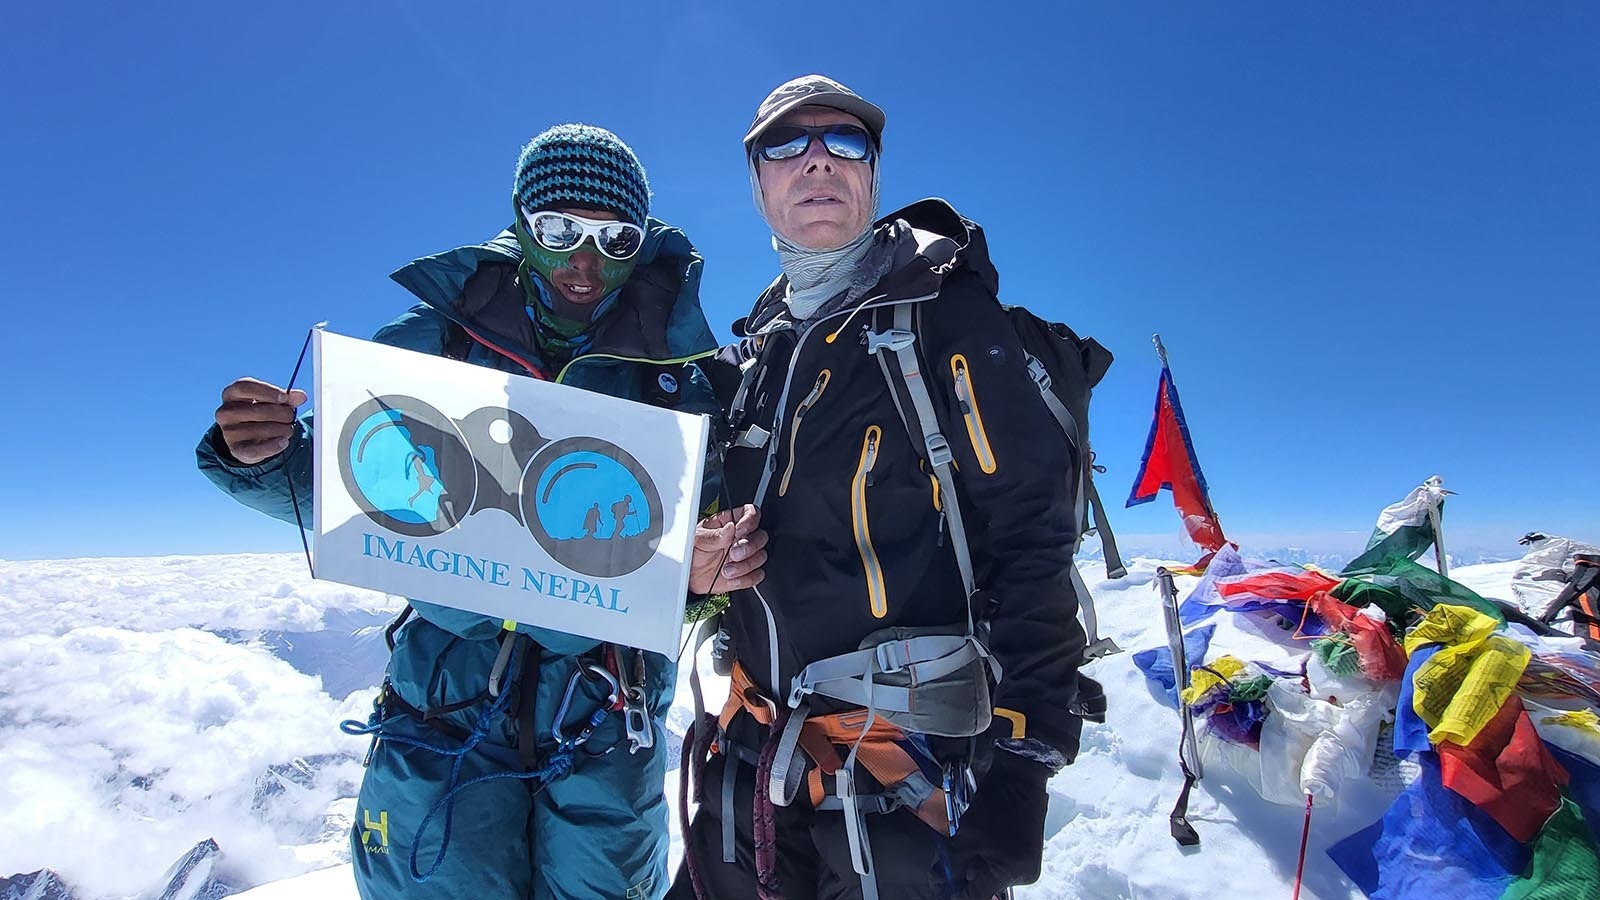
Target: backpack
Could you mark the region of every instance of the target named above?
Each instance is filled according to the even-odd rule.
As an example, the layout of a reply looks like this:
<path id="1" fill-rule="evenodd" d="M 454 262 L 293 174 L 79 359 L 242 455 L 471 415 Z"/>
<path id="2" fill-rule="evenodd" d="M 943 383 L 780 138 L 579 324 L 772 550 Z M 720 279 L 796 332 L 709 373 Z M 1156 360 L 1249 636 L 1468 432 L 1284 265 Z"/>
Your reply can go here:
<path id="1" fill-rule="evenodd" d="M 1104 376 L 1113 361 L 1112 354 L 1092 338 L 1081 338 L 1065 324 L 1046 321 L 1022 306 L 1002 306 L 1025 351 L 1029 374 L 1077 461 L 1076 470 L 1064 476 L 1076 482 L 1074 520 L 1078 527 L 1077 553 L 1085 536 L 1094 532 L 1100 536 L 1108 578 L 1120 578 L 1126 574 L 1092 476 L 1104 467 L 1096 467 L 1088 435 L 1088 415 L 1092 389 Z M 899 396 L 899 385 L 911 399 L 911 410 L 899 406 L 908 434 L 924 436 L 923 456 L 938 477 L 942 495 L 949 498 L 952 543 L 969 593 L 973 590 L 970 554 L 961 520 L 949 450 L 932 399 L 919 374 L 922 368 L 915 353 L 916 319 L 914 304 L 904 303 L 892 306 L 893 329 L 869 336 L 869 351 L 885 350 L 883 371 L 892 395 Z M 1069 573 L 1088 640 L 1081 659 L 1084 663 L 1123 651 L 1109 638 L 1100 638 L 1093 599 L 1074 563 Z"/>
<path id="2" fill-rule="evenodd" d="M 1081 338 L 1067 325 L 1044 320 L 1020 305 L 1004 307 L 1027 355 L 1030 375 L 1067 441 L 1079 452 L 1078 483 L 1075 518 L 1080 530 L 1074 554 L 1080 549 L 1084 537 L 1092 533 L 1099 535 L 1108 579 L 1124 578 L 1126 572 L 1094 481 L 1094 474 L 1106 470 L 1096 465 L 1088 430 L 1088 415 L 1092 388 L 1100 382 L 1113 361 L 1112 354 L 1092 338 Z M 1089 639 L 1083 658 L 1087 661 L 1122 651 L 1112 641 L 1098 637 L 1093 600 L 1074 565 L 1073 575 Z"/>

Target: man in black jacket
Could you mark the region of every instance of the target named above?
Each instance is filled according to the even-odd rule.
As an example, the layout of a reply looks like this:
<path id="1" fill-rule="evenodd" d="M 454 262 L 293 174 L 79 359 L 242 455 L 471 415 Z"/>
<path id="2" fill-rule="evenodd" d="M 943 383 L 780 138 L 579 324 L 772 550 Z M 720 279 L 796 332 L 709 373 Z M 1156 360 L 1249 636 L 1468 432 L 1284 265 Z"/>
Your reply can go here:
<path id="1" fill-rule="evenodd" d="M 884 112 L 847 88 L 817 75 L 783 84 L 762 103 L 744 142 L 757 206 L 770 227 L 783 271 L 734 330 L 745 338 L 731 351 L 744 372 L 730 416 L 732 439 L 724 460 L 731 501 L 756 504 L 770 538 L 764 584 L 735 593 L 721 624 L 734 665 L 734 690 L 700 781 L 700 811 L 685 836 L 686 859 L 672 896 L 709 898 L 784 897 L 987 897 L 1038 877 L 1048 777 L 1076 756 L 1081 720 L 1074 712 L 1078 662 L 1085 640 L 1068 574 L 1076 536 L 1069 472 L 1077 465 L 1029 376 L 1025 353 L 995 297 L 999 285 L 980 229 L 943 202 L 929 199 L 875 221 Z M 930 635 L 944 648 L 971 645 L 976 668 L 917 658 L 915 639 Z M 870 669 L 833 692 L 809 688 L 863 658 Z M 919 392 L 941 428 L 931 435 L 916 413 Z M 925 731 L 895 726 L 893 708 L 908 720 L 935 722 Z M 955 720 L 944 727 L 930 711 L 943 702 Z M 949 696 L 981 696 L 962 710 Z"/>

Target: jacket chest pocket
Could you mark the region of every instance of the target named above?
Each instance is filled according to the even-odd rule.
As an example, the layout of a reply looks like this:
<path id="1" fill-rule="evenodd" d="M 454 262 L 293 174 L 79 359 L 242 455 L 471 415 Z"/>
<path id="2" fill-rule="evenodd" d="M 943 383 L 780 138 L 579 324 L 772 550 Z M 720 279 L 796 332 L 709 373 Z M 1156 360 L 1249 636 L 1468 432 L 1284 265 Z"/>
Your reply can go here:
<path id="1" fill-rule="evenodd" d="M 745 376 L 749 382 L 740 386 L 738 398 L 731 413 L 731 423 L 738 429 L 749 428 L 771 434 L 781 427 L 780 417 L 783 412 L 780 405 L 785 374 L 792 362 L 793 347 L 777 343 L 764 343 L 752 362 L 746 363 L 749 369 Z M 768 341 L 784 341 L 785 337 L 775 336 Z"/>
<path id="2" fill-rule="evenodd" d="M 824 368 L 819 373 L 810 391 L 797 405 L 786 426 L 787 436 L 787 461 L 779 486 L 778 493 L 780 497 L 787 493 L 796 464 L 796 451 L 798 446 L 798 438 L 805 416 L 819 402 L 831 379 L 831 370 Z"/>
<path id="3" fill-rule="evenodd" d="M 970 367 L 966 358 L 960 354 L 954 354 L 949 361 L 955 395 L 971 447 L 982 471 L 991 475 L 997 471 L 998 463 L 988 439 Z"/>

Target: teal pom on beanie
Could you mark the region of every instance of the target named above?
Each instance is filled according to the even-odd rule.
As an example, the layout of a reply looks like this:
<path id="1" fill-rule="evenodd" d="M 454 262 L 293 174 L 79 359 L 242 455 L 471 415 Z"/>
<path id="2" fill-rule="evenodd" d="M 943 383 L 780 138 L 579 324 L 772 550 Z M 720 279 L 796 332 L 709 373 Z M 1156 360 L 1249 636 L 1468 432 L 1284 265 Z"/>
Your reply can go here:
<path id="1" fill-rule="evenodd" d="M 523 211 L 533 212 L 558 206 L 580 206 L 611 211 L 623 220 L 644 227 L 649 210 L 650 193 L 645 171 L 631 148 L 613 133 L 605 129 L 585 124 L 556 125 L 538 135 L 522 149 L 516 166 L 514 194 Z"/>

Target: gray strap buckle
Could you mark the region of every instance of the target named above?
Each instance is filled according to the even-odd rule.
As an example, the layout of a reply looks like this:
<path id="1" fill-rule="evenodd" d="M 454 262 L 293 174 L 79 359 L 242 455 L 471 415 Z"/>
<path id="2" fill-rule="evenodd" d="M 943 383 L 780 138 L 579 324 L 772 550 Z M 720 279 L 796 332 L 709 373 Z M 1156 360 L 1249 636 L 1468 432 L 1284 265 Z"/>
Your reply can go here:
<path id="1" fill-rule="evenodd" d="M 1030 377 L 1041 392 L 1050 390 L 1052 383 L 1052 379 L 1042 361 L 1031 354 L 1027 354 L 1027 370 Z"/>
<path id="2" fill-rule="evenodd" d="M 1110 637 L 1101 637 L 1088 645 L 1083 652 L 1082 658 L 1085 663 L 1093 661 L 1102 657 L 1118 654 L 1124 652 Z"/>
<path id="3" fill-rule="evenodd" d="M 935 432 L 927 435 L 925 443 L 930 463 L 936 467 L 947 465 L 953 460 L 953 455 L 947 440 L 941 433 Z"/>
<path id="4" fill-rule="evenodd" d="M 791 681 L 791 690 L 787 699 L 787 706 L 792 709 L 798 707 L 805 696 L 813 692 L 811 685 L 807 684 L 802 675 L 796 675 Z M 777 707 L 773 703 L 774 713 Z"/>
<path id="5" fill-rule="evenodd" d="M 904 642 L 900 641 L 880 643 L 875 649 L 875 660 L 879 671 L 888 674 L 896 673 L 904 669 L 909 663 Z"/>
<path id="6" fill-rule="evenodd" d="M 866 340 L 866 349 L 869 354 L 874 354 L 886 349 L 894 352 L 898 352 L 910 346 L 915 341 L 915 333 L 907 329 L 894 328 L 884 332 L 867 332 L 865 336 Z"/>
<path id="7" fill-rule="evenodd" d="M 734 443 L 735 447 L 758 449 L 765 446 L 770 437 L 770 432 L 758 425 L 752 425 L 739 433 Z"/>

